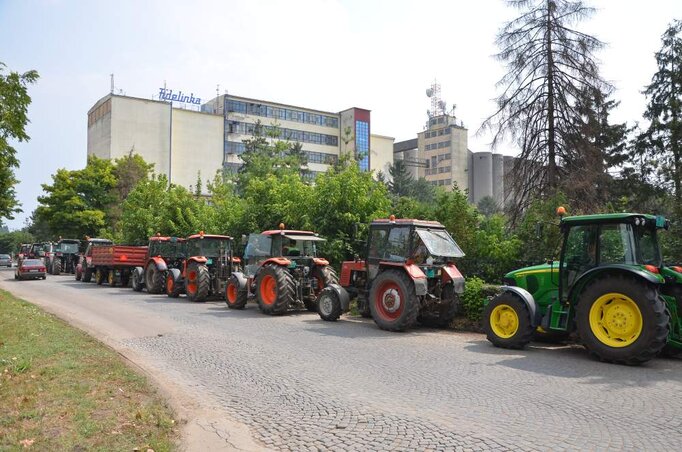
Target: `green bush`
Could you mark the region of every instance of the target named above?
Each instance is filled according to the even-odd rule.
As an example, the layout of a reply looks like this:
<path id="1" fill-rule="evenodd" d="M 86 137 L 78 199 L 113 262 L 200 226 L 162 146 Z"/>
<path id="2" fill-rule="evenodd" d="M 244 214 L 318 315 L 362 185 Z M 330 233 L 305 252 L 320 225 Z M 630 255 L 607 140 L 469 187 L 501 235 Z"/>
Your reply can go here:
<path id="1" fill-rule="evenodd" d="M 485 302 L 495 296 L 499 291 L 498 286 L 486 284 L 485 281 L 477 277 L 473 277 L 466 280 L 465 288 L 464 292 L 461 296 L 462 305 L 466 318 L 474 322 L 480 321 Z"/>

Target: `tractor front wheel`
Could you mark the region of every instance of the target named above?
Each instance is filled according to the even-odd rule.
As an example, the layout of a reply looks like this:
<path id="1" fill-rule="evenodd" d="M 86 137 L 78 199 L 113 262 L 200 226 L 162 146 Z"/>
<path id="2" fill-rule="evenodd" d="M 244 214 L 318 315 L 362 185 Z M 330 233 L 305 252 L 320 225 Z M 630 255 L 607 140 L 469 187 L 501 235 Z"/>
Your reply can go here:
<path id="1" fill-rule="evenodd" d="M 195 302 L 202 302 L 206 300 L 210 291 L 210 276 L 209 271 L 206 265 L 195 262 L 191 262 L 188 266 L 187 271 L 187 276 L 185 286 L 186 293 L 189 300 Z"/>
<path id="2" fill-rule="evenodd" d="M 225 296 L 226 303 L 229 309 L 244 309 L 247 303 L 248 295 L 248 290 L 239 290 L 240 285 L 237 277 L 232 275 L 229 279 L 227 284 Z"/>
<path id="3" fill-rule="evenodd" d="M 372 284 L 369 297 L 369 305 L 372 317 L 379 328 L 390 331 L 404 331 L 412 327 L 416 322 L 421 307 L 415 291 L 414 284 L 410 277 L 403 270 L 386 270 L 378 275 Z"/>
<path id="4" fill-rule="evenodd" d="M 295 300 L 295 283 L 293 278 L 287 269 L 276 265 L 265 265 L 258 274 L 256 278 L 256 287 L 255 289 L 259 307 L 263 313 L 270 315 L 284 314 Z"/>
<path id="5" fill-rule="evenodd" d="M 165 281 L 164 276 L 164 272 L 158 269 L 154 262 L 149 262 L 145 271 L 145 283 L 148 293 L 153 294 L 159 294 L 164 292 L 164 285 Z"/>
<path id="6" fill-rule="evenodd" d="M 137 292 L 142 292 L 144 285 L 143 281 L 144 275 L 144 270 L 140 267 L 135 267 L 132 274 L 132 289 Z"/>
<path id="7" fill-rule="evenodd" d="M 530 312 L 528 307 L 525 302 L 516 295 L 508 292 L 504 292 L 496 297 L 488 303 L 483 312 L 483 328 L 486 334 L 487 339 L 494 345 L 498 347 L 512 349 L 521 349 L 530 342 L 533 336 L 534 329 L 532 325 Z"/>
<path id="8" fill-rule="evenodd" d="M 338 283 L 338 278 L 332 267 L 328 266 L 315 266 L 312 272 L 312 276 L 314 283 L 313 291 L 316 298 L 312 300 L 308 299 L 303 301 L 308 311 L 315 312 L 318 310 L 316 301 L 322 290 L 330 284 L 334 284 Z"/>
<path id="9" fill-rule="evenodd" d="M 629 365 L 638 365 L 655 357 L 665 346 L 667 341 L 669 318 L 665 304 L 655 287 L 645 282 L 625 277 L 607 277 L 595 279 L 580 296 L 576 310 L 576 320 L 578 335 L 585 348 L 594 356 L 603 361 Z"/>
<path id="10" fill-rule="evenodd" d="M 335 321 L 339 319 L 342 313 L 341 301 L 336 291 L 331 287 L 326 287 L 321 292 L 318 297 L 317 307 L 319 316 L 326 321 Z"/>
<path id="11" fill-rule="evenodd" d="M 168 271 L 166 277 L 166 293 L 168 297 L 173 298 L 178 298 L 182 292 L 183 288 L 182 284 L 180 280 L 181 276 L 181 273 L 179 269 L 173 268 Z"/>

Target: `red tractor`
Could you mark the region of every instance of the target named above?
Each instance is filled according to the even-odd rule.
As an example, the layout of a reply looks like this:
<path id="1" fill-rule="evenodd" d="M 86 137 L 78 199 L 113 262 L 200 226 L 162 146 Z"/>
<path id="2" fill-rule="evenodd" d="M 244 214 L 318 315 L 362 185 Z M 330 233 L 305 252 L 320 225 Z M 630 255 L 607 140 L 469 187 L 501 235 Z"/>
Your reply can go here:
<path id="1" fill-rule="evenodd" d="M 181 268 L 185 255 L 185 240 L 181 238 L 171 237 L 163 237 L 159 234 L 149 238 L 148 249 L 145 266 L 135 268 L 132 275 L 132 289 L 139 292 L 146 288 L 148 293 L 153 294 L 161 294 L 165 292 L 166 277 L 169 268 Z"/>
<path id="2" fill-rule="evenodd" d="M 324 289 L 318 298 L 318 312 L 321 318 L 328 321 L 334 321 L 350 308 L 350 300 L 357 299 L 358 310 L 365 317 L 372 317 L 379 328 L 391 331 L 403 331 L 409 329 L 419 321 L 445 327 L 456 315 L 459 304 L 458 295 L 464 291 L 464 278 L 452 261 L 465 255 L 441 223 L 433 221 L 402 219 L 397 220 L 392 216 L 388 220 L 380 219 L 373 221 L 370 226 L 365 260 L 346 261 L 342 263 L 340 285 L 332 284 Z"/>
<path id="3" fill-rule="evenodd" d="M 206 234 L 202 231 L 198 234 L 192 235 L 185 240 L 185 254 L 190 257 L 182 259 L 179 266 L 168 270 L 166 278 L 166 292 L 169 297 L 175 298 L 184 292 L 191 301 L 200 302 L 204 301 L 211 297 L 222 297 L 228 280 L 233 273 L 240 270 L 240 259 L 233 256 L 232 248 L 233 238 L 228 236 Z"/>
<path id="4" fill-rule="evenodd" d="M 227 306 L 232 309 L 244 309 L 250 293 L 255 295 L 262 313 L 273 315 L 282 314 L 291 309 L 304 307 L 311 311 L 316 311 L 317 307 L 316 301 L 319 293 L 329 284 L 337 283 L 337 276 L 326 259 L 316 257 L 316 243 L 324 240 L 311 231 L 285 230 L 282 223 L 279 230 L 271 230 L 249 236 L 244 256 L 246 262 L 245 273 L 235 272 L 229 279 L 225 295 Z"/>

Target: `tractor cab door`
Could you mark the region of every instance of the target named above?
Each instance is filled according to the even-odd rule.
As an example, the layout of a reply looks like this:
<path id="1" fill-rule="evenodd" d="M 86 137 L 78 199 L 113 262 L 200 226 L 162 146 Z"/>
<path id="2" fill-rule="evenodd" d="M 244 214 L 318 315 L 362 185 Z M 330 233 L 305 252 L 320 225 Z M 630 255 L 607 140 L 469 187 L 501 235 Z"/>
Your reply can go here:
<path id="1" fill-rule="evenodd" d="M 565 233 L 560 262 L 560 300 L 565 301 L 570 291 L 574 284 L 580 277 L 584 273 L 597 265 L 597 248 L 598 226 L 594 225 L 578 225 L 569 228 Z"/>
<path id="2" fill-rule="evenodd" d="M 367 280 L 368 284 L 375 278 L 378 272 L 380 262 L 383 260 L 386 253 L 389 234 L 389 225 L 384 226 L 382 225 L 371 229 L 368 239 L 367 264 L 368 276 Z"/>

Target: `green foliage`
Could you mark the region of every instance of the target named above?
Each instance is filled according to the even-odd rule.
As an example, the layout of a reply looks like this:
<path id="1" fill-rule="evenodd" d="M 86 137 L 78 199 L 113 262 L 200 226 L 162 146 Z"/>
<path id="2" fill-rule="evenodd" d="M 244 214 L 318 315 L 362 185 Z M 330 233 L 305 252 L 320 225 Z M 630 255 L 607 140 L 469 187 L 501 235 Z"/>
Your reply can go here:
<path id="1" fill-rule="evenodd" d="M 122 205 L 122 213 L 120 223 L 120 241 L 131 244 L 142 244 L 147 243 L 149 237 L 159 232 L 166 235 L 166 231 L 161 231 L 162 217 L 164 211 L 163 207 L 166 203 L 168 181 L 165 175 L 141 180 L 129 194 Z"/>
<path id="2" fill-rule="evenodd" d="M 230 180 L 225 180 L 219 176 L 216 176 L 213 181 L 208 183 L 207 187 L 211 197 L 211 203 L 215 211 L 214 219 L 215 223 L 214 227 L 217 234 L 231 235 L 236 238 L 240 238 L 242 234 L 247 234 L 251 231 L 243 226 L 242 221 L 247 203 L 244 199 L 237 196 L 235 192 L 235 185 Z"/>
<path id="3" fill-rule="evenodd" d="M 6 66 L 0 61 L 0 218 L 13 218 L 13 214 L 21 211 L 16 196 L 15 186 L 18 181 L 13 170 L 19 166 L 19 162 L 16 156 L 16 150 L 10 144 L 10 140 L 21 142 L 28 141 L 29 137 L 26 133 L 25 128 L 28 122 L 27 109 L 31 102 L 27 89 L 29 84 L 35 83 L 39 77 L 37 72 L 33 70 L 20 74 L 16 72 L 3 73 Z"/>
<path id="4" fill-rule="evenodd" d="M 520 256 L 522 265 L 528 265 L 537 264 L 553 258 L 558 258 L 562 241 L 561 233 L 558 226 L 560 219 L 556 213 L 557 206 L 564 206 L 570 215 L 577 215 L 579 212 L 571 212 L 570 207 L 567 203 L 565 195 L 558 193 L 546 200 L 537 200 L 532 203 L 517 230 L 518 237 L 523 245 Z M 538 225 L 540 225 L 540 235 L 538 238 Z"/>
<path id="5" fill-rule="evenodd" d="M 388 216 L 391 205 L 386 185 L 374 180 L 371 173 L 360 171 L 356 162 L 348 161 L 340 168 L 330 168 L 326 173 L 318 175 L 316 179 L 313 194 L 311 215 L 312 221 L 320 234 L 328 239 L 321 247 L 326 257 L 335 262 L 350 258 L 355 254 L 362 254 L 367 232 L 367 224 L 374 219 Z"/>
<path id="6" fill-rule="evenodd" d="M 20 246 L 23 243 L 32 243 L 35 241 L 35 237 L 28 232 L 22 231 L 14 231 L 0 234 L 0 253 L 5 254 L 15 253 L 15 254 L 19 252 Z"/>
<path id="7" fill-rule="evenodd" d="M 466 254 L 475 247 L 475 230 L 479 221 L 479 216 L 475 208 L 468 201 L 468 197 L 466 193 L 461 191 L 455 183 L 451 192 L 440 191 L 436 197 L 435 219 L 443 224 Z"/>
<path id="8" fill-rule="evenodd" d="M 215 223 L 215 211 L 207 202 L 203 197 L 197 198 L 187 189 L 183 187 L 172 185 L 166 194 L 166 201 L 159 206 L 161 217 L 160 231 L 165 235 L 184 237 L 203 231 L 212 231 Z"/>
<path id="9" fill-rule="evenodd" d="M 477 204 L 477 208 L 479 212 L 487 218 L 491 217 L 493 215 L 501 213 L 500 207 L 492 196 L 486 196 L 481 198 Z"/>
<path id="10" fill-rule="evenodd" d="M 466 317 L 470 320 L 476 322 L 480 320 L 485 300 L 483 291 L 484 281 L 475 276 L 466 279 L 464 292 L 460 297 L 461 304 Z"/>

